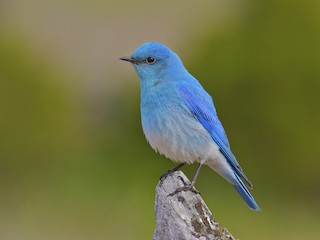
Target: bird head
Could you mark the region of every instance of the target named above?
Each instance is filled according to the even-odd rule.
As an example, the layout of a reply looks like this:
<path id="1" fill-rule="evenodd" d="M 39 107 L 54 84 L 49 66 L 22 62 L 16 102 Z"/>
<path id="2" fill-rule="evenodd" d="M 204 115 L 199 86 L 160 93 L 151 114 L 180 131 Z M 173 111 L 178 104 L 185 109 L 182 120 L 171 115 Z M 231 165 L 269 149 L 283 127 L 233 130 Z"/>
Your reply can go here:
<path id="1" fill-rule="evenodd" d="M 130 57 L 122 57 L 119 59 L 132 63 L 141 81 L 146 80 L 150 81 L 154 80 L 165 79 L 168 74 L 172 74 L 179 71 L 184 68 L 182 63 L 178 56 L 169 48 L 162 44 L 155 42 L 147 42 L 138 47 Z"/>

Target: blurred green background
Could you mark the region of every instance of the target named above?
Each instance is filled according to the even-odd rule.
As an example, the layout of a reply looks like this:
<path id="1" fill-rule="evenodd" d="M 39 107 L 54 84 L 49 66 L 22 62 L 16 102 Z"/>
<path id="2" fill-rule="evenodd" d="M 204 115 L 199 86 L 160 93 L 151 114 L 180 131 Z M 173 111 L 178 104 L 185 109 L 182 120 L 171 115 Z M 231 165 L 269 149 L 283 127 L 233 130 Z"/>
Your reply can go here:
<path id="1" fill-rule="evenodd" d="M 217 220 L 239 239 L 318 239 L 320 220 L 320 139 L 320 10 L 319 1 L 236 0 L 194 1 L 79 1 L 1 0 L 0 6 L 0 240 L 48 240 L 151 239 L 155 225 L 153 209 L 155 190 L 160 174 L 174 166 L 172 162 L 154 153 L 145 140 L 140 126 L 139 103 L 139 81 L 130 65 L 118 61 L 118 57 L 131 54 L 141 43 L 152 40 L 165 43 L 178 53 L 191 73 L 197 77 L 213 97 L 221 120 L 225 127 L 234 152 L 246 173 L 255 185 L 253 193 L 262 210 L 260 214 L 249 210 L 234 190 L 222 179 L 207 168 L 203 169 L 197 181 L 197 187 Z M 182 170 L 191 178 L 197 166 L 187 166 Z"/>

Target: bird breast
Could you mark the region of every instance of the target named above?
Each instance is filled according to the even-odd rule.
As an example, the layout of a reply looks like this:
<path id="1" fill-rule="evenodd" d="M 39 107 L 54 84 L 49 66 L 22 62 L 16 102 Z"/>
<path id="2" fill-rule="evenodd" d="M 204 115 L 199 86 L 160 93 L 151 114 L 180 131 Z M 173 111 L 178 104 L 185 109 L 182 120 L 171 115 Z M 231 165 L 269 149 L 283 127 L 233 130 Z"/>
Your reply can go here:
<path id="1" fill-rule="evenodd" d="M 180 99 L 178 95 L 170 94 L 166 94 L 165 98 L 163 94 L 154 95 L 152 96 L 143 96 L 141 99 L 141 114 L 143 131 L 152 148 L 162 154 L 174 161 L 192 163 L 195 161 L 204 161 L 208 159 L 213 145 L 216 146 L 208 132 L 204 128 L 197 120 L 188 109 L 184 102 Z"/>

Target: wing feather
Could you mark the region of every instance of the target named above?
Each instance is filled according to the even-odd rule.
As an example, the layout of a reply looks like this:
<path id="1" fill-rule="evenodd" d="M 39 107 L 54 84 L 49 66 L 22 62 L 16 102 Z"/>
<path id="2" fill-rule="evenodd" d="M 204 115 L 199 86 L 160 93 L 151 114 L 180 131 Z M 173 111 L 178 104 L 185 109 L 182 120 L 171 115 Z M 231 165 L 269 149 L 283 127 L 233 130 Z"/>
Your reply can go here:
<path id="1" fill-rule="evenodd" d="M 190 111 L 209 133 L 212 138 L 216 143 L 219 147 L 221 152 L 225 157 L 232 168 L 245 182 L 248 186 L 248 187 L 252 188 L 252 184 L 246 176 L 243 171 L 232 152 L 230 146 L 227 136 L 223 127 L 217 115 L 212 98 L 210 96 L 199 84 L 195 87 L 187 89 L 186 85 L 182 86 L 180 84 L 177 88 L 181 97 Z"/>

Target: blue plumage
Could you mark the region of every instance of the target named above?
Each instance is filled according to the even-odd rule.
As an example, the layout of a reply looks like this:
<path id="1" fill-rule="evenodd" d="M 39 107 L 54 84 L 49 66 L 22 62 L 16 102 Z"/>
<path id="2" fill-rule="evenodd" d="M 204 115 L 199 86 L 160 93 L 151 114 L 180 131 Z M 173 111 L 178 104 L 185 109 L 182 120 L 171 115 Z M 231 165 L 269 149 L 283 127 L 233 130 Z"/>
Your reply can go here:
<path id="1" fill-rule="evenodd" d="M 219 119 L 211 96 L 205 91 L 201 85 L 185 68 L 179 57 L 171 50 L 167 47 L 159 43 L 154 42 L 150 42 L 142 45 L 135 51 L 131 57 L 121 58 L 121 59 L 132 63 L 140 79 L 141 95 L 141 115 L 143 131 L 150 145 L 157 151 L 174 161 L 182 163 L 189 163 L 200 162 L 199 170 L 202 165 L 207 165 L 227 180 L 237 191 L 252 210 L 260 210 L 254 199 L 246 187 L 243 181 L 252 189 L 252 184 L 245 175 L 235 157 L 231 151 L 229 142 L 224 129 Z M 196 179 L 198 172 L 197 172 L 190 187 L 192 187 Z"/>
<path id="2" fill-rule="evenodd" d="M 252 184 L 245 175 L 235 157 L 230 149 L 230 145 L 223 127 L 217 116 L 215 108 L 211 97 L 206 96 L 206 98 L 201 100 L 200 93 L 195 91 L 193 94 L 184 87 L 178 88 L 182 91 L 181 95 L 185 101 L 186 104 L 197 119 L 209 133 L 214 141 L 219 146 L 220 150 L 232 168 L 243 178 L 250 188 L 252 188 Z M 206 91 L 203 88 L 202 93 Z M 197 88 L 193 88 L 194 91 Z"/>

